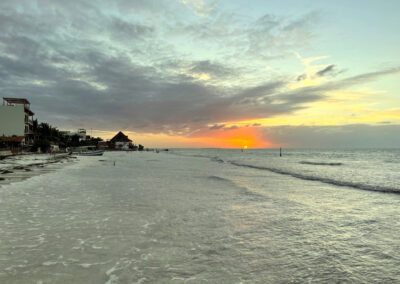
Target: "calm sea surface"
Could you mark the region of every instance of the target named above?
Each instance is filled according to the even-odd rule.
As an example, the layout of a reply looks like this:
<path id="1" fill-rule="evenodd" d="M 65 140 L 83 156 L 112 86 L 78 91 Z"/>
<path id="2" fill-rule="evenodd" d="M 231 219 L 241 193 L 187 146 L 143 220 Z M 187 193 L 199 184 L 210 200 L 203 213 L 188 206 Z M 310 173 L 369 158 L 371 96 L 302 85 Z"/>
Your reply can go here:
<path id="1" fill-rule="evenodd" d="M 400 283 L 400 150 L 283 150 L 283 157 L 279 157 L 279 150 L 223 150 L 209 149 L 193 150 L 183 149 L 160 153 L 107 153 L 102 157 L 82 157 L 75 163 L 57 171 L 12 184 L 0 187 L 0 283 L 340 283 Z"/>

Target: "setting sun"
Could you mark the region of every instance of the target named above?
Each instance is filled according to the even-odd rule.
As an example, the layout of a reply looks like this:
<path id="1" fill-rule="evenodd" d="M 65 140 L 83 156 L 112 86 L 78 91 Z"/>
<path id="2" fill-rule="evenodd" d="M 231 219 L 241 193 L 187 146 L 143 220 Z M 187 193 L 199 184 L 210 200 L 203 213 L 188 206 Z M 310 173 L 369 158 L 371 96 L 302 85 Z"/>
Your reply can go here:
<path id="1" fill-rule="evenodd" d="M 264 138 L 256 129 L 243 127 L 243 128 L 228 129 L 220 131 L 209 131 L 203 134 L 213 145 L 214 147 L 235 148 L 239 148 L 246 149 L 250 147 L 253 148 L 264 148 L 271 147 L 271 143 Z"/>

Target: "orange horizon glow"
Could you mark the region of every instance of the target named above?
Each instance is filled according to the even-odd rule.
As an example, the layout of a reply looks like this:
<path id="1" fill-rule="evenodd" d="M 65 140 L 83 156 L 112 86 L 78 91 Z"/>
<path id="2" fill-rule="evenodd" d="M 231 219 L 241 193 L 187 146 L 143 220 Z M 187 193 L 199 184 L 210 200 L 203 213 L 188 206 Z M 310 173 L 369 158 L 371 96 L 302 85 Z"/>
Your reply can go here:
<path id="1" fill-rule="evenodd" d="M 257 128 L 245 127 L 247 128 L 242 128 L 218 130 L 209 130 L 199 136 L 193 137 L 166 135 L 168 134 L 155 134 L 137 133 L 129 131 L 123 131 L 131 140 L 132 138 L 134 144 L 140 144 L 150 148 L 232 148 L 242 149 L 255 148 L 267 148 L 276 147 L 272 143 L 266 140 L 259 132 Z M 93 136 L 98 136 L 104 139 L 111 139 L 119 131 L 107 131 L 93 130 Z"/>
<path id="2" fill-rule="evenodd" d="M 243 149 L 245 145 L 248 148 L 268 148 L 273 146 L 271 142 L 267 141 L 259 132 L 256 128 L 245 127 L 245 128 L 226 129 L 217 131 L 218 130 L 212 130 L 205 132 L 203 137 L 197 137 L 204 145 L 209 147 L 226 148 L 238 148 Z"/>

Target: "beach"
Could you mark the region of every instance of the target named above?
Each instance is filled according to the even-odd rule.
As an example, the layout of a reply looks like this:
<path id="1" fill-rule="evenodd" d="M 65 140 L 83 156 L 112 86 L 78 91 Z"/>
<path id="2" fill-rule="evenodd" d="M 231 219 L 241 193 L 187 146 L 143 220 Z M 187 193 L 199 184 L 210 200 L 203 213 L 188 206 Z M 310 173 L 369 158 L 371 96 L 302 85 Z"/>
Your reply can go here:
<path id="1" fill-rule="evenodd" d="M 217 156 L 214 150 L 160 152 L 106 152 L 102 157 L 78 157 L 75 162 L 64 165 L 58 169 L 17 182 L 0 186 L 0 283 L 273 283 L 332 283 L 343 282 L 366 283 L 386 283 L 399 281 L 400 249 L 398 212 L 400 196 L 394 193 L 388 193 L 329 183 L 334 178 L 324 176 L 325 181 L 307 179 L 263 169 L 250 154 L 237 152 L 220 152 Z M 317 165 L 301 164 L 305 166 L 336 167 L 322 162 Z M 397 184 L 384 184 L 385 188 L 396 189 Z M 253 157 L 259 157 L 265 152 L 258 152 Z M 310 169 L 306 176 L 313 176 Z"/>
<path id="2" fill-rule="evenodd" d="M 14 182 L 22 181 L 36 175 L 38 175 L 56 170 L 62 167 L 64 163 L 70 162 L 73 157 L 71 157 L 66 153 L 57 153 L 55 154 L 32 154 L 12 155 L 6 158 L 0 160 L 0 185 L 4 184 L 8 184 Z"/>

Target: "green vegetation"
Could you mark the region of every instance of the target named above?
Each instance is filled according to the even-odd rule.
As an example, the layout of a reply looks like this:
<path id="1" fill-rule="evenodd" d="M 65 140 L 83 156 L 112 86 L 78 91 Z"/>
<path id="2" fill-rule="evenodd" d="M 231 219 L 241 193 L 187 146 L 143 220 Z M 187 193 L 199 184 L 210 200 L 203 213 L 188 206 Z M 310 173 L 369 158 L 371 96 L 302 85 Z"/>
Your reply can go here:
<path id="1" fill-rule="evenodd" d="M 103 141 L 100 137 L 96 138 L 91 137 L 90 139 L 79 141 L 79 136 L 77 135 L 70 136 L 65 134 L 61 131 L 47 123 L 38 123 L 36 118 L 33 123 L 34 143 L 32 147 L 32 151 L 37 152 L 40 147 L 41 152 L 45 152 L 49 151 L 51 144 L 59 145 L 60 148 L 74 147 L 85 146 L 97 146 L 98 142 Z"/>

